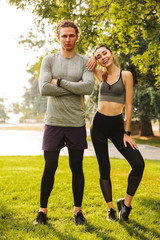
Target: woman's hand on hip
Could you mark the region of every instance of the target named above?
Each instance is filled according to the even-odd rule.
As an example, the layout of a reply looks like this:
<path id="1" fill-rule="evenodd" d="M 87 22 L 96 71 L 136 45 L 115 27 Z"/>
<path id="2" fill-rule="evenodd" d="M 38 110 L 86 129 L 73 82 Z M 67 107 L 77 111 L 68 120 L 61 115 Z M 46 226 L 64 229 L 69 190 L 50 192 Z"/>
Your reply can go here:
<path id="1" fill-rule="evenodd" d="M 127 141 L 129 143 L 131 147 L 135 150 L 136 149 L 138 149 L 138 147 L 135 142 L 131 137 L 126 134 L 124 134 L 123 141 L 126 148 L 127 146 Z"/>

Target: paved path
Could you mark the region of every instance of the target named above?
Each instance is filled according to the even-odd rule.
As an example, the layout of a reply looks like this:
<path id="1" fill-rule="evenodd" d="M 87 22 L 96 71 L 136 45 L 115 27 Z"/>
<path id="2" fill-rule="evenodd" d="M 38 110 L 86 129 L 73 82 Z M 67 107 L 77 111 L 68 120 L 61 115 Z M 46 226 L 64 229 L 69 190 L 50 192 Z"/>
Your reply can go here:
<path id="1" fill-rule="evenodd" d="M 41 149 L 43 133 L 42 131 L 35 131 L 13 130 L 0 130 L 0 156 L 21 155 L 43 155 L 43 151 Z M 145 159 L 160 160 L 160 148 L 147 145 L 138 145 L 140 151 L 144 158 Z M 112 143 L 109 143 L 109 153 L 110 157 L 121 158 L 123 159 L 123 157 L 114 146 Z M 85 156 L 95 156 L 95 153 L 91 142 L 89 142 L 88 145 L 88 149 L 85 150 Z M 68 155 L 68 152 L 66 147 L 61 150 L 61 155 Z"/>

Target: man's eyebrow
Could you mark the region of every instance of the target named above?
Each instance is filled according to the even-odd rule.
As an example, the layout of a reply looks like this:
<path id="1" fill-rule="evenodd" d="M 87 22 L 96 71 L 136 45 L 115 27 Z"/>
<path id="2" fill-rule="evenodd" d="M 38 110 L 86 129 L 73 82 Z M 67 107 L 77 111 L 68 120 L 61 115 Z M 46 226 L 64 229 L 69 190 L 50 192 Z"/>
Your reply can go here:
<path id="1" fill-rule="evenodd" d="M 67 35 L 71 36 L 75 36 L 77 34 L 63 34 L 60 36 L 67 36 Z"/>

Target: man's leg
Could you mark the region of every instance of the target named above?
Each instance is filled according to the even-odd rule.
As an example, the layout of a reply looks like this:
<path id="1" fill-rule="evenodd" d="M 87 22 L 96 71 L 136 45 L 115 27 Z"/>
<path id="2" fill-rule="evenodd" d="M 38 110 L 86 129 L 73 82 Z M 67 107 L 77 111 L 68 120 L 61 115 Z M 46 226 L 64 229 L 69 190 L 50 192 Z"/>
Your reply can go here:
<path id="1" fill-rule="evenodd" d="M 40 209 L 37 217 L 35 221 L 34 220 L 34 225 L 36 225 L 40 223 L 46 223 L 47 205 L 49 197 L 53 187 L 54 182 L 54 178 L 55 172 L 58 166 L 58 159 L 60 150 L 56 151 L 44 151 L 45 165 L 43 174 L 41 182 L 41 188 L 40 205 Z"/>
<path id="2" fill-rule="evenodd" d="M 83 196 L 84 188 L 84 183 L 83 164 L 83 158 L 84 150 L 76 150 L 68 148 L 69 154 L 69 162 L 72 173 L 72 186 L 74 201 L 74 212 L 75 220 L 77 225 L 83 225 L 86 220 L 82 214 L 82 210 L 81 209 Z"/>
<path id="3" fill-rule="evenodd" d="M 81 208 L 83 195 L 84 187 L 84 182 L 83 165 L 83 156 L 84 150 L 76 150 L 68 148 L 69 154 L 69 162 L 72 173 L 72 187 L 74 199 L 74 206 L 78 208 Z M 77 211 L 76 209 L 75 211 Z"/>
<path id="4" fill-rule="evenodd" d="M 41 182 L 41 190 L 40 203 L 41 209 L 47 209 L 47 207 L 48 199 L 52 190 L 54 182 L 54 178 L 55 172 L 58 166 L 58 159 L 60 150 L 56 151 L 44 151 L 45 165 L 45 166 Z"/>

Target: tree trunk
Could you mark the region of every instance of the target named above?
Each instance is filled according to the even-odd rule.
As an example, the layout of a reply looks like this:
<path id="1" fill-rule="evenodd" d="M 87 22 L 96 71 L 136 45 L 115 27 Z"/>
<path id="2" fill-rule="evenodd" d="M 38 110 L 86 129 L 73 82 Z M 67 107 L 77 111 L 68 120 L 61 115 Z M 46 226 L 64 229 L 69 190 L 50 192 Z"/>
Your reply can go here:
<path id="1" fill-rule="evenodd" d="M 152 128 L 151 121 L 146 121 L 146 122 L 141 124 L 141 136 L 151 137 L 155 135 L 154 134 Z"/>

